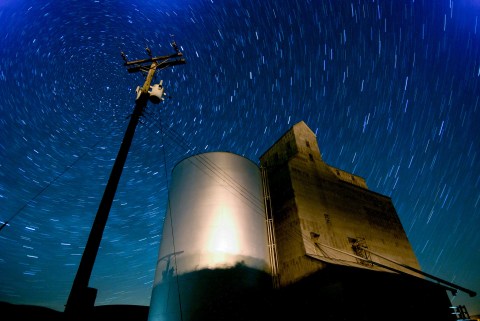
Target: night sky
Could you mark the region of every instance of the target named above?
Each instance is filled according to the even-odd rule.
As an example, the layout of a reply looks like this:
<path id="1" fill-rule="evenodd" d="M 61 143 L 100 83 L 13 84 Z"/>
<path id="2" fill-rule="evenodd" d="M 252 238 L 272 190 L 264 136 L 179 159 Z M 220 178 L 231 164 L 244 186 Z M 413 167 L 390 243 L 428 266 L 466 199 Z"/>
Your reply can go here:
<path id="1" fill-rule="evenodd" d="M 323 158 L 330 165 L 364 177 L 371 190 L 391 197 L 423 271 L 480 293 L 480 0 L 328 0 L 243 1 L 225 0 L 160 0 L 92 1 L 0 0 L 0 221 L 9 223 L 0 232 L 0 301 L 48 306 L 63 312 L 86 240 L 134 105 L 135 88 L 145 80 L 141 73 L 128 74 L 119 51 L 124 51 L 130 60 L 146 58 L 145 47 L 149 46 L 155 56 L 175 53 L 169 43 L 175 38 L 188 63 L 159 71 L 155 82 L 163 79 L 168 97 L 161 105 L 150 104 L 138 127 L 115 198 L 89 286 L 99 289 L 96 304 L 149 304 L 164 216 L 171 170 L 175 164 L 186 156 L 209 151 L 231 151 L 255 161 L 291 126 L 302 120 L 315 132 Z M 470 314 L 480 313 L 480 297 L 471 298 L 461 292 L 451 301 L 455 305 L 465 304 Z"/>

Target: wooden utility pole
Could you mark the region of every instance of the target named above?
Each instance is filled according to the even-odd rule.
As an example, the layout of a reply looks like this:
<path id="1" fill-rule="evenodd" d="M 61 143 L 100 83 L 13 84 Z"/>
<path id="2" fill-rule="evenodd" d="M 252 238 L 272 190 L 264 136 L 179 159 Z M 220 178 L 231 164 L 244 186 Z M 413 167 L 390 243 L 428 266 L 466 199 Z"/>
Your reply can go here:
<path id="1" fill-rule="evenodd" d="M 163 69 L 168 67 L 187 63 L 175 42 L 171 43 L 176 53 L 166 56 L 152 57 L 150 49 L 146 48 L 149 58 L 140 60 L 128 61 L 124 53 L 122 51 L 122 57 L 129 73 L 139 72 L 139 71 L 147 73 L 146 79 L 142 87 L 137 89 L 137 98 L 135 102 L 135 106 L 115 161 L 106 187 L 101 201 L 85 248 L 65 308 L 65 314 L 69 320 L 77 320 L 82 319 L 90 313 L 93 309 L 97 293 L 97 289 L 88 287 L 89 281 L 107 220 L 117 188 L 127 157 L 139 119 L 142 116 L 149 99 L 153 102 L 157 103 L 164 99 L 158 96 L 163 94 L 163 89 L 162 85 L 156 85 L 152 88 L 151 83 L 157 69 Z M 153 91 L 156 86 L 157 91 Z"/>

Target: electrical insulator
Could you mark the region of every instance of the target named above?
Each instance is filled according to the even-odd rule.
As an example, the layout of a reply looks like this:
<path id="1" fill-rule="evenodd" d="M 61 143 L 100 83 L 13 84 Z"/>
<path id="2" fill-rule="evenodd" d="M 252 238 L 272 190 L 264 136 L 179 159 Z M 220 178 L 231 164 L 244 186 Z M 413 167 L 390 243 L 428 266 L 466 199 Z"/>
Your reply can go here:
<path id="1" fill-rule="evenodd" d="M 137 86 L 136 91 L 136 99 L 137 101 L 140 97 L 141 93 L 141 87 L 139 86 Z"/>

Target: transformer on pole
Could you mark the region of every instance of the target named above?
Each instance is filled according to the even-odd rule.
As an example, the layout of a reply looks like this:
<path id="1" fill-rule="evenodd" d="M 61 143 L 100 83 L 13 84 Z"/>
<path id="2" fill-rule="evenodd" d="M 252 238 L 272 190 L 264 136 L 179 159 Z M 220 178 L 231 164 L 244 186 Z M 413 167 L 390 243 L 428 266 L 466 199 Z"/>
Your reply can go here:
<path id="1" fill-rule="evenodd" d="M 128 61 L 126 55 L 122 52 L 121 54 L 129 73 L 133 73 L 141 71 L 146 73 L 146 79 L 142 87 L 137 87 L 137 93 L 135 106 L 115 161 L 92 227 L 65 307 L 65 314 L 69 320 L 78 320 L 83 318 L 93 309 L 96 297 L 97 290 L 88 286 L 89 281 L 107 220 L 117 188 L 139 119 L 143 114 L 145 108 L 149 100 L 153 103 L 158 103 L 163 100 L 164 90 L 162 80 L 159 84 L 151 85 L 156 70 L 187 63 L 175 42 L 170 43 L 176 52 L 166 56 L 153 57 L 151 51 L 147 46 L 146 50 L 149 58 L 140 60 Z"/>

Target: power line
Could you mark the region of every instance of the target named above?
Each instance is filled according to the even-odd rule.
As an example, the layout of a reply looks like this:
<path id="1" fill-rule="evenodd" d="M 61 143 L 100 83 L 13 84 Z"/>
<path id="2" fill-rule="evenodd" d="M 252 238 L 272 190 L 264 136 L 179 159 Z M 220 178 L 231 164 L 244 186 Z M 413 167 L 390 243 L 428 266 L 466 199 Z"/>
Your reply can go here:
<path id="1" fill-rule="evenodd" d="M 198 162 L 196 164 L 190 157 L 185 159 L 204 172 L 208 174 L 207 171 L 214 175 L 209 176 L 215 177 L 225 183 L 253 206 L 256 210 L 261 212 L 264 217 L 263 201 L 259 199 L 257 195 L 254 194 L 233 178 L 225 171 L 203 154 L 196 154 L 198 155 L 193 155 Z M 184 138 L 173 129 L 170 129 L 164 133 L 171 136 L 169 137 L 179 146 L 189 150 L 194 149 Z M 162 123 L 154 119 L 152 119 L 155 123 L 159 123 L 161 129 Z"/>
<path id="2" fill-rule="evenodd" d="M 9 226 L 9 223 L 18 215 L 32 202 L 50 187 L 54 183 L 81 160 L 84 157 L 109 135 L 114 131 L 110 131 L 110 132 L 95 143 L 79 157 L 77 158 L 71 163 L 61 172 L 52 180 L 50 181 L 43 187 L 29 200 L 22 206 L 9 218 L 0 226 L 0 232 L 7 226 Z"/>
<path id="3" fill-rule="evenodd" d="M 176 249 L 174 231 L 172 215 L 171 213 L 170 194 L 171 193 L 167 192 L 168 214 L 170 221 L 171 233 L 172 237 L 173 253 L 175 269 L 176 281 L 177 289 L 179 304 L 180 315 L 180 319 L 183 320 L 183 313 L 181 295 L 180 290 L 178 270 L 177 259 L 177 253 Z M 166 152 L 165 150 L 164 135 L 162 135 L 163 154 L 164 166 L 164 170 L 167 187 L 167 191 L 169 191 L 169 185 L 167 169 Z M 167 271 L 168 273 L 168 268 Z"/>

